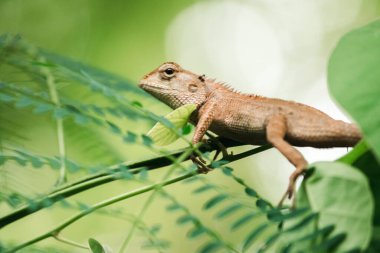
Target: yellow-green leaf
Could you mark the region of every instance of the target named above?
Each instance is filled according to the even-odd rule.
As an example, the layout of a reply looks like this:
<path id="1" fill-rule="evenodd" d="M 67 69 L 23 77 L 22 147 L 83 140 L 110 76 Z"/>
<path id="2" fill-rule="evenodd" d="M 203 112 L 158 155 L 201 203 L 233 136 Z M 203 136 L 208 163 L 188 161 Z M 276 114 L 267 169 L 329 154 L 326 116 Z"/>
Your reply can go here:
<path id="1" fill-rule="evenodd" d="M 185 126 L 191 114 L 196 108 L 196 104 L 188 104 L 178 108 L 164 117 L 173 124 L 173 129 L 166 126 L 159 122 L 154 125 L 154 126 L 147 134 L 154 142 L 157 145 L 162 146 L 170 144 L 175 141 L 181 136 L 179 130 Z"/>

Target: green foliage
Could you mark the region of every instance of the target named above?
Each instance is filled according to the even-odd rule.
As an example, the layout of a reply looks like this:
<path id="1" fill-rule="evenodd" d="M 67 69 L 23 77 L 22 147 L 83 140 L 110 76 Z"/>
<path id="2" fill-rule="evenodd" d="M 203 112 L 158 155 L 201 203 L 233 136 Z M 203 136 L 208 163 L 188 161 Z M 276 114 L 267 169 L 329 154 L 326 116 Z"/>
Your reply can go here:
<path id="1" fill-rule="evenodd" d="M 0 82 L 0 94 L 1 108 L 8 108 L 0 112 L 0 119 L 5 123 L 0 125 L 1 147 L 0 159 L 1 175 L 28 184 L 28 179 L 20 175 L 10 177 L 10 170 L 23 169 L 37 173 L 47 171 L 60 179 L 67 178 L 68 183 L 56 185 L 52 181 L 49 187 L 35 194 L 19 191 L 8 185 L 0 189 L 0 200 L 8 205 L 11 211 L 7 215 L 0 217 L 0 227 L 10 225 L 37 211 L 52 206 L 75 210 L 76 214 L 51 230 L 21 244 L 3 245 L 2 251 L 10 252 L 27 247 L 47 238 L 54 238 L 71 246 L 84 247 L 77 243 L 59 238 L 60 232 L 81 218 L 94 213 L 125 219 L 125 210 L 112 212 L 105 208 L 118 202 L 152 191 L 169 202 L 166 210 L 180 228 L 188 229 L 186 235 L 189 240 L 201 240 L 202 244 L 196 251 L 202 253 L 225 252 L 336 252 L 362 250 L 375 253 L 379 246 L 380 209 L 379 122 L 376 116 L 380 92 L 377 86 L 379 77 L 375 67 L 379 65 L 379 20 L 343 37 L 334 52 L 329 64 L 329 83 L 332 93 L 363 129 L 365 139 L 338 162 L 315 163 L 297 193 L 297 208 L 276 207 L 264 199 L 242 178 L 236 175 L 228 163 L 264 151 L 269 147 L 261 147 L 228 157 L 224 160 L 210 161 L 210 167 L 238 186 L 240 191 L 232 192 L 224 187 L 211 182 L 206 177 L 197 175 L 194 166 L 183 163 L 193 153 L 200 153 L 201 148 L 191 146 L 176 152 L 156 147 L 168 144 L 189 133 L 191 129 L 187 123 L 189 116 L 195 109 L 195 105 L 184 106 L 163 118 L 144 108 L 140 100 L 144 95 L 134 84 L 114 75 L 35 47 L 15 36 L 0 36 L 1 63 L 12 71 L 16 71 L 28 80 L 27 85 L 18 82 L 9 75 L 2 75 Z M 93 204 L 72 201 L 69 197 L 115 180 L 138 183 L 144 186 Z M 184 180 L 193 185 L 192 197 L 202 199 L 202 212 L 210 215 L 212 220 L 224 225 L 229 233 L 237 236 L 234 240 L 217 229 L 163 187 Z M 157 224 L 146 224 L 141 210 L 138 217 L 131 215 L 127 220 L 142 233 L 145 239 L 141 246 L 142 250 L 168 251 L 171 242 L 158 237 L 164 222 Z M 56 134 L 65 137 L 54 141 L 58 149 L 44 152 L 24 140 L 35 137 L 27 134 L 28 125 L 24 121 L 43 123 Z M 132 163 L 123 161 L 135 158 L 119 154 L 114 145 L 115 140 L 119 142 L 121 147 L 140 147 L 160 155 L 154 158 Z M 149 171 L 171 165 L 169 172 L 175 168 L 179 175 L 168 174 L 158 182 Z M 158 122 L 148 134 L 144 135 L 137 126 L 125 129 L 125 122 L 146 123 Z M 107 247 L 94 239 L 89 239 L 88 243 L 92 252 L 107 252 Z M 22 120 L 14 121 L 9 115 L 21 115 Z M 144 206 L 148 207 L 153 198 L 149 198 Z M 129 243 L 129 236 L 123 241 Z M 362 85 L 356 85 L 360 79 Z"/>
<path id="2" fill-rule="evenodd" d="M 188 104 L 180 107 L 165 116 L 167 123 L 165 124 L 158 122 L 147 134 L 153 141 L 156 145 L 163 146 L 167 145 L 171 143 L 180 138 L 181 134 L 178 130 L 185 127 L 191 114 L 196 108 L 196 104 Z M 189 132 L 188 128 L 181 133 L 185 134 Z"/>
<path id="3" fill-rule="evenodd" d="M 102 245 L 96 240 L 92 238 L 91 237 L 88 241 L 90 248 L 92 253 L 106 253 L 106 252 Z"/>
<path id="4" fill-rule="evenodd" d="M 380 73 L 379 69 L 380 61 L 380 35 L 380 19 L 365 26 L 348 33 L 339 42 L 330 59 L 328 67 L 328 75 L 329 87 L 333 95 L 337 100 L 357 122 L 363 131 L 366 138 L 367 143 L 372 147 L 374 152 L 380 157 L 380 118 L 374 115 L 380 115 L 380 103 L 379 99 L 380 89 Z"/>
<path id="5" fill-rule="evenodd" d="M 292 226 L 312 213 L 318 213 L 318 216 L 309 225 L 286 234 L 285 241 L 294 241 L 304 237 L 307 234 L 319 234 L 319 230 L 333 225 L 334 229 L 330 235 L 325 238 L 328 240 L 340 234 L 344 234 L 346 239 L 340 246 L 336 245 L 337 252 L 344 252 L 355 248 L 366 249 L 371 238 L 373 210 L 373 201 L 367 179 L 360 171 L 348 165 L 341 163 L 321 162 L 313 165 L 313 172 L 301 187 L 297 195 L 297 206 L 300 208 L 304 207 L 310 210 L 301 216 L 284 224 L 284 230 L 290 232 Z M 320 244 L 320 238 L 312 236 L 313 240 L 292 245 L 292 252 L 298 250 L 304 251 L 308 249 L 313 248 Z M 331 192 L 333 188 L 334 192 Z"/>

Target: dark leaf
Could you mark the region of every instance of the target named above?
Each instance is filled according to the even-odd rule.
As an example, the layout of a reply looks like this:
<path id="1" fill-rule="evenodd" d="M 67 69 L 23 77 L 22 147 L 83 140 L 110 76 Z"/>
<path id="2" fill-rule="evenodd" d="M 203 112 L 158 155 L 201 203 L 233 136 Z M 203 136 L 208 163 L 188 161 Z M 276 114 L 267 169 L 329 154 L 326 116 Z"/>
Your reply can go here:
<path id="1" fill-rule="evenodd" d="M 257 237 L 261 234 L 269 227 L 269 223 L 264 223 L 257 227 L 252 231 L 250 232 L 244 241 L 243 246 L 243 252 L 247 251 L 247 250 L 253 243 Z"/>
<path id="2" fill-rule="evenodd" d="M 106 252 L 101 244 L 96 240 L 92 238 L 91 237 L 88 241 L 90 248 L 92 252 L 93 253 L 106 253 Z"/>
<path id="3" fill-rule="evenodd" d="M 208 200 L 203 206 L 203 209 L 209 209 L 220 203 L 228 198 L 229 195 L 225 194 L 221 194 L 217 195 Z"/>
<path id="4" fill-rule="evenodd" d="M 262 210 L 265 211 L 271 208 L 271 207 L 270 203 L 262 199 L 258 199 L 256 202 L 256 206 Z"/>
<path id="5" fill-rule="evenodd" d="M 122 132 L 120 128 L 113 123 L 108 121 L 107 122 L 107 123 L 111 131 L 116 134 L 121 134 L 121 132 Z"/>
<path id="6" fill-rule="evenodd" d="M 153 141 L 149 136 L 145 135 L 141 135 L 143 143 L 145 146 L 150 147 L 152 145 Z"/>
<path id="7" fill-rule="evenodd" d="M 182 129 L 182 135 L 188 135 L 191 131 L 192 130 L 192 126 L 190 124 L 186 124 Z"/>
<path id="8" fill-rule="evenodd" d="M 250 221 L 256 216 L 259 214 L 257 213 L 249 213 L 245 215 L 240 218 L 231 225 L 231 230 L 234 230 L 246 224 Z"/>
<path id="9" fill-rule="evenodd" d="M 215 252 L 222 247 L 222 244 L 218 241 L 214 241 L 210 242 L 203 246 L 199 251 L 199 253 L 211 253 Z"/>
<path id="10" fill-rule="evenodd" d="M 189 214 L 186 214 L 182 216 L 177 219 L 177 223 L 180 224 L 185 224 L 191 222 L 193 222 L 197 220 L 196 218 Z"/>
<path id="11" fill-rule="evenodd" d="M 173 203 L 169 205 L 166 207 L 166 210 L 170 211 L 181 210 L 182 208 L 182 206 L 176 203 Z"/>
<path id="12" fill-rule="evenodd" d="M 137 136 L 137 135 L 132 132 L 128 131 L 127 133 L 128 134 L 123 137 L 124 142 L 128 143 L 132 143 L 136 142 Z"/>
<path id="13" fill-rule="evenodd" d="M 188 232 L 187 235 L 190 238 L 195 238 L 199 236 L 200 235 L 204 234 L 207 230 L 202 226 L 197 226 L 195 227 Z"/>
<path id="14" fill-rule="evenodd" d="M 201 193 L 207 191 L 211 189 L 214 189 L 214 186 L 209 184 L 206 184 L 194 190 L 193 193 L 198 194 L 196 193 Z"/>
<path id="15" fill-rule="evenodd" d="M 330 252 L 334 249 L 338 247 L 346 238 L 347 237 L 346 234 L 339 234 L 325 241 L 316 247 L 311 250 L 313 252 Z"/>
<path id="16" fill-rule="evenodd" d="M 230 205 L 230 206 L 226 208 L 221 210 L 221 211 L 217 213 L 215 217 L 219 219 L 222 218 L 226 217 L 241 209 L 241 208 L 243 205 L 239 203 L 235 203 L 237 204 Z"/>
<path id="17" fill-rule="evenodd" d="M 258 197 L 258 195 L 256 191 L 251 188 L 247 187 L 245 189 L 245 193 L 249 196 L 254 197 Z"/>

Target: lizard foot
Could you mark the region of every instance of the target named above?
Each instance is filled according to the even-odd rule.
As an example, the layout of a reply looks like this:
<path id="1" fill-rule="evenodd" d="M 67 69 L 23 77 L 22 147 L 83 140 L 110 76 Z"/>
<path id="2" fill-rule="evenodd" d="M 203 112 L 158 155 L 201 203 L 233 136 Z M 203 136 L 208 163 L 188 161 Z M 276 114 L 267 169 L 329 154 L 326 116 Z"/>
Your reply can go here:
<path id="1" fill-rule="evenodd" d="M 224 146 L 222 142 L 221 142 L 215 137 L 211 135 L 207 135 L 209 136 L 208 143 L 209 141 L 210 145 L 213 145 L 217 147 L 216 152 L 212 160 L 214 162 L 217 158 L 220 153 L 222 153 L 222 159 L 228 158 L 230 155 L 230 154 L 228 154 L 227 148 Z M 233 155 L 232 153 L 231 151 L 231 156 L 232 155 Z"/>
<path id="2" fill-rule="evenodd" d="M 283 204 L 283 203 L 287 198 L 290 199 L 293 197 L 292 204 L 291 208 L 295 208 L 296 198 L 296 197 L 294 194 L 295 192 L 295 185 L 298 178 L 300 176 L 305 174 L 306 170 L 305 168 L 297 168 L 291 175 L 289 179 L 289 184 L 287 189 L 285 193 L 281 199 L 278 205 L 280 208 Z M 292 196 L 294 195 L 294 197 Z"/>
<path id="3" fill-rule="evenodd" d="M 210 171 L 212 170 L 212 169 L 208 167 L 205 163 L 207 162 L 200 157 L 193 154 L 190 157 L 190 158 L 195 165 L 196 165 L 198 170 L 197 169 L 198 173 L 206 174 Z"/>

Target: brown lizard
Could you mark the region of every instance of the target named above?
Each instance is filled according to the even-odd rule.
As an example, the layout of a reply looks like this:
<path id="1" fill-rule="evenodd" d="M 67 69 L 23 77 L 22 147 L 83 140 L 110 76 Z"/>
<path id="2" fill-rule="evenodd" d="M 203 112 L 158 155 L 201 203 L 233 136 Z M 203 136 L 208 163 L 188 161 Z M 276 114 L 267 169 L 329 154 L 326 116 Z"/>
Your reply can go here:
<path id="1" fill-rule="evenodd" d="M 239 93 L 227 86 L 212 79 L 207 78 L 203 75 L 198 75 L 182 68 L 177 63 L 167 62 L 143 77 L 140 83 L 140 87 L 174 109 L 186 104 L 196 104 L 197 108 L 191 116 L 191 121 L 196 127 L 192 142 L 197 143 L 201 141 L 207 130 L 210 130 L 216 134 L 243 143 L 257 145 L 271 144 L 281 152 L 296 168 L 290 177 L 288 188 L 280 203 L 288 196 L 289 200 L 292 196 L 297 178 L 304 173 L 308 165 L 302 154 L 292 146 L 302 147 L 307 146 L 319 148 L 340 147 L 353 147 L 361 138 L 361 133 L 355 125 L 331 118 L 326 114 L 312 107 L 299 103 L 278 99 Z"/>

